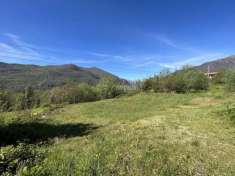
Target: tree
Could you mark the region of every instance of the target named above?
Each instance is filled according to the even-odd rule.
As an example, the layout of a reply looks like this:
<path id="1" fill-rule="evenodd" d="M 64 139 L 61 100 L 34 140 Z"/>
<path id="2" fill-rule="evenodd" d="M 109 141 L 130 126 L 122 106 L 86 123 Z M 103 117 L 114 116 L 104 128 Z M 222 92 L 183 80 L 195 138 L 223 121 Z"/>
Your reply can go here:
<path id="1" fill-rule="evenodd" d="M 187 90 L 187 84 L 184 78 L 184 74 L 182 73 L 176 73 L 178 74 L 174 75 L 174 79 L 175 77 L 173 85 L 173 90 L 178 93 L 185 93 Z"/>
<path id="2" fill-rule="evenodd" d="M 69 95 L 69 103 L 73 103 L 86 102 L 94 101 L 98 99 L 97 93 L 94 87 L 91 86 L 85 83 L 81 83 L 83 84 L 79 84 L 79 85 L 74 87 L 70 89 L 70 91 L 68 95 Z"/>
<path id="3" fill-rule="evenodd" d="M 22 110 L 26 109 L 26 100 L 24 94 L 18 94 L 16 97 L 16 105 L 15 103 L 16 110 Z"/>
<path id="4" fill-rule="evenodd" d="M 209 83 L 208 78 L 204 75 L 205 74 L 195 69 L 190 68 L 185 70 L 184 71 L 183 76 L 186 84 L 187 90 L 188 91 L 194 91 L 207 90 L 209 85 Z"/>
<path id="5" fill-rule="evenodd" d="M 153 88 L 155 92 L 167 92 L 174 91 L 174 87 L 173 89 L 174 83 L 174 75 L 167 69 L 163 71 L 162 71 L 159 76 L 154 76 L 153 79 Z"/>
<path id="6" fill-rule="evenodd" d="M 0 112 L 9 111 L 11 106 L 11 102 L 10 95 L 7 91 L 1 90 L 0 93 Z"/>
<path id="7" fill-rule="evenodd" d="M 68 93 L 70 88 L 67 86 L 63 86 L 61 87 L 57 87 L 51 90 L 50 92 L 50 96 L 49 98 L 51 103 L 55 104 L 59 104 L 63 103 L 68 102 L 68 97 L 69 97 Z"/>
<path id="8" fill-rule="evenodd" d="M 98 99 L 97 93 L 94 87 L 88 85 L 88 84 L 83 83 L 81 84 L 76 86 L 74 85 L 66 85 L 62 87 L 58 87 L 51 90 L 50 93 L 50 102 L 55 104 L 66 103 L 73 104 L 77 103 L 84 102 L 94 101 Z"/>
<path id="9" fill-rule="evenodd" d="M 148 91 L 152 89 L 153 89 L 153 78 L 147 78 L 149 79 L 145 79 L 143 82 L 143 86 L 142 87 L 143 91 Z"/>
<path id="10" fill-rule="evenodd" d="M 101 99 L 112 98 L 113 98 L 123 93 L 124 92 L 122 88 L 120 83 L 118 83 L 118 80 L 114 78 L 110 77 L 106 77 L 101 80 L 97 86 L 97 90 L 99 94 L 99 96 Z"/>
<path id="11" fill-rule="evenodd" d="M 31 86 L 27 86 L 29 87 L 26 87 L 23 93 L 18 95 L 16 98 L 16 109 L 19 110 L 31 109 L 32 108 L 35 106 L 39 106 L 40 102 L 40 99 L 35 96 L 34 90 Z"/>
<path id="12" fill-rule="evenodd" d="M 32 87 L 31 86 L 27 86 L 29 87 L 26 87 L 24 94 L 25 98 L 25 109 L 29 109 L 33 107 L 34 105 L 35 100 L 34 91 Z"/>
<path id="13" fill-rule="evenodd" d="M 152 87 L 155 92 L 167 92 L 174 91 L 180 93 L 182 93 L 190 91 L 194 91 L 207 90 L 209 85 L 208 82 L 208 78 L 201 72 L 193 68 L 187 67 L 183 67 L 183 69 L 175 72 L 171 73 L 168 71 L 163 72 L 159 75 L 152 78 L 147 79 L 144 83 L 145 87 L 145 90 L 150 90 Z"/>

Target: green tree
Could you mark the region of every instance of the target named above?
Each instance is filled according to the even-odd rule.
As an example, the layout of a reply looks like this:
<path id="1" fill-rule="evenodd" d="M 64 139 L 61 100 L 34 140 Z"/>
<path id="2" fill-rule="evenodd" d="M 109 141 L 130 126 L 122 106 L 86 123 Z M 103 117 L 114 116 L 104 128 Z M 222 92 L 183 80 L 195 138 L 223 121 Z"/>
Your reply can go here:
<path id="1" fill-rule="evenodd" d="M 51 90 L 50 93 L 50 102 L 56 104 L 66 103 L 73 104 L 77 103 L 84 102 L 94 101 L 98 99 L 97 93 L 95 88 L 87 84 L 84 83 L 76 86 L 72 85 L 66 85 L 62 87 L 58 87 Z"/>
<path id="2" fill-rule="evenodd" d="M 67 86 L 63 86 L 61 87 L 57 87 L 51 90 L 50 93 L 49 100 L 50 98 L 50 103 L 56 104 L 60 104 L 63 103 L 68 102 L 68 97 L 69 97 L 68 93 L 70 88 Z"/>
<path id="3" fill-rule="evenodd" d="M 71 88 L 69 94 L 68 93 L 69 97 L 69 103 L 76 103 L 85 102 L 94 101 L 98 99 L 97 93 L 94 87 L 91 86 L 85 83 L 83 83 Z"/>
<path id="4" fill-rule="evenodd" d="M 183 67 L 183 69 L 175 72 L 174 73 L 170 73 L 169 71 L 161 73 L 161 74 L 152 78 L 147 79 L 148 81 L 149 82 L 145 81 L 145 87 L 148 87 L 144 90 L 148 90 L 152 87 L 155 92 L 167 92 L 174 91 L 180 93 L 188 92 L 190 91 L 194 91 L 207 90 L 209 85 L 207 77 L 201 72 L 193 68 L 191 68 L 187 66 L 188 67 Z"/>
<path id="5" fill-rule="evenodd" d="M 31 86 L 27 86 L 29 87 L 26 87 L 24 94 L 25 98 L 25 108 L 28 109 L 29 109 L 33 107 L 35 102 L 35 97 L 34 90 Z"/>
<path id="6" fill-rule="evenodd" d="M 163 71 L 162 71 L 159 76 L 154 76 L 153 79 L 153 88 L 155 92 L 168 92 L 173 91 L 174 81 L 174 75 L 167 69 Z"/>
<path id="7" fill-rule="evenodd" d="M 186 84 L 187 90 L 188 91 L 194 91 L 207 90 L 209 85 L 209 81 L 205 74 L 195 69 L 190 68 L 183 71 L 183 76 Z"/>
<path id="8" fill-rule="evenodd" d="M 18 95 L 17 94 L 16 101 L 16 109 L 19 110 L 31 109 L 32 108 L 35 106 L 39 106 L 40 105 L 40 101 L 39 97 L 36 97 L 34 90 L 31 86 L 27 86 L 29 87 L 26 87 L 23 93 Z"/>
<path id="9" fill-rule="evenodd" d="M 120 83 L 118 83 L 117 79 L 110 77 L 106 77 L 101 80 L 97 86 L 97 90 L 99 94 L 99 96 L 101 99 L 112 98 L 113 98 L 123 93 L 124 93 L 124 92 Z"/>
<path id="10" fill-rule="evenodd" d="M 11 103 L 10 94 L 6 91 L 2 90 L 1 92 L 0 90 L 0 112 L 9 111 L 11 107 Z"/>
<path id="11" fill-rule="evenodd" d="M 174 75 L 174 79 L 175 77 L 173 85 L 173 90 L 178 93 L 185 93 L 187 90 L 187 84 L 184 78 L 184 74 L 182 73 L 176 73 L 178 74 Z"/>
<path id="12" fill-rule="evenodd" d="M 18 94 L 16 97 L 16 105 L 15 103 L 16 110 L 22 110 L 26 109 L 26 105 L 25 107 L 26 103 L 26 100 L 24 94 Z"/>
<path id="13" fill-rule="evenodd" d="M 152 78 L 147 78 L 149 79 L 145 79 L 143 82 L 143 86 L 142 87 L 143 91 L 148 91 L 154 88 L 153 87 L 154 81 L 153 83 L 154 79 Z"/>

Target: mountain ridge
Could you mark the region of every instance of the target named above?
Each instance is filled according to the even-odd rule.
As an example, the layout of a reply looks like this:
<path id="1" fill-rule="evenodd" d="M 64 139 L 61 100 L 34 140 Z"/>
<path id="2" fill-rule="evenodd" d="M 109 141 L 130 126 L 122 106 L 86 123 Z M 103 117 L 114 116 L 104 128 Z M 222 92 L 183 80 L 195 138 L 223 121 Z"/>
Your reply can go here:
<path id="1" fill-rule="evenodd" d="M 235 69 L 235 55 L 233 55 L 223 58 L 208 62 L 206 62 L 198 66 L 196 66 L 194 67 L 204 72 L 207 72 L 208 70 L 208 65 L 210 69 L 210 72 L 217 72 L 230 69 Z"/>
<path id="2" fill-rule="evenodd" d="M 120 82 L 127 82 L 126 80 L 122 79 L 117 76 L 113 74 L 96 67 L 92 67 L 88 68 L 78 66 L 73 64 L 55 65 L 51 65 L 43 66 L 28 64 L 12 64 L 8 63 L 0 62 L 0 88 L 4 88 L 19 91 L 17 90 L 21 90 L 27 86 L 31 86 L 42 89 L 47 89 L 67 84 L 73 84 L 86 83 L 92 85 L 96 85 L 102 78 L 107 77 L 111 77 L 116 79 Z"/>

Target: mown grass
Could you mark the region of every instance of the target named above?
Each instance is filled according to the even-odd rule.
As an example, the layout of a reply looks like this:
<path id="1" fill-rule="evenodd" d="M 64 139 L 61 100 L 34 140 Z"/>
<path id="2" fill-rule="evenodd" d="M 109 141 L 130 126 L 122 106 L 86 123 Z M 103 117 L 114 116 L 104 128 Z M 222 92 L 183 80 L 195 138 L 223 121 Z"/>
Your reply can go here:
<path id="1" fill-rule="evenodd" d="M 143 93 L 132 96 L 75 105 L 69 105 L 50 113 L 43 117 L 43 124 L 57 125 L 62 127 L 68 124 L 91 124 L 97 127 L 90 133 L 83 135 L 63 135 L 63 128 L 57 128 L 60 132 L 58 136 L 52 129 L 53 135 L 48 137 L 53 138 L 53 143 L 47 146 L 48 153 L 45 159 L 36 166 L 21 170 L 19 174 L 24 175 L 115 175 L 212 175 L 235 175 L 235 125 L 226 111 L 227 104 L 235 101 L 235 95 L 223 92 L 221 88 L 214 88 L 208 92 L 189 94 L 167 94 Z M 77 131 L 73 127 L 72 132 Z M 65 132 L 70 133 L 68 128 Z"/>

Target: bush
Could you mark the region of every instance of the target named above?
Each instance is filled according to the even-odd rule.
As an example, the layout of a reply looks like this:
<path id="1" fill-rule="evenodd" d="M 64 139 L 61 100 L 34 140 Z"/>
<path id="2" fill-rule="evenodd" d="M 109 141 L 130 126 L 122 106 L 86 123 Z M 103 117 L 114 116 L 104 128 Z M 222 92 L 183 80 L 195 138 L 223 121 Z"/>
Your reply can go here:
<path id="1" fill-rule="evenodd" d="M 43 151 L 36 146 L 37 145 L 31 145 L 22 143 L 15 147 L 13 146 L 2 147 L 0 151 L 0 174 L 3 175 L 16 175 L 16 174 L 24 169 L 27 169 L 27 167 L 30 167 L 38 163 L 43 159 L 45 155 L 45 151 Z"/>
<path id="2" fill-rule="evenodd" d="M 97 88 L 97 91 L 99 95 L 100 99 L 104 99 L 113 98 L 118 96 L 124 93 L 124 90 L 122 86 L 118 81 L 117 79 L 109 77 L 105 77 L 107 78 L 103 78 L 99 83 L 96 88 Z"/>
<path id="3" fill-rule="evenodd" d="M 34 89 L 30 86 L 28 87 L 26 87 L 23 93 L 17 95 L 16 97 L 16 101 L 15 106 L 17 110 L 21 110 L 30 109 L 34 107 L 39 107 L 40 105 L 40 98 L 37 97 L 40 97 L 36 95 Z"/>
<path id="4" fill-rule="evenodd" d="M 174 91 L 174 84 L 176 80 L 175 81 L 175 76 L 169 73 L 165 74 L 160 74 L 159 76 L 155 76 L 153 79 L 153 90 L 156 92 L 167 92 Z"/>
<path id="5" fill-rule="evenodd" d="M 175 75 L 173 75 L 174 79 L 173 80 L 173 84 L 172 91 L 174 91 L 178 93 L 185 93 L 187 90 L 187 85 L 186 81 L 184 77 L 184 74 L 182 73 L 178 73 Z"/>
<path id="6" fill-rule="evenodd" d="M 0 112 L 2 112 L 9 111 L 11 107 L 11 102 L 9 93 L 5 91 L 0 91 Z"/>
<path id="7" fill-rule="evenodd" d="M 226 86 L 229 91 L 234 92 L 235 90 L 235 70 L 230 70 L 226 72 L 225 76 L 225 80 Z"/>
<path id="8" fill-rule="evenodd" d="M 201 72 L 195 69 L 191 68 L 185 68 L 183 69 L 174 73 L 170 73 L 168 72 L 164 74 L 161 74 L 152 78 L 147 79 L 145 82 L 145 91 L 148 90 L 152 89 L 156 92 L 168 92 L 175 91 L 173 92 L 183 93 L 191 91 L 194 91 L 207 90 L 209 85 L 208 78 Z"/>
<path id="9" fill-rule="evenodd" d="M 55 104 L 68 103 L 72 104 L 76 103 L 94 101 L 98 99 L 98 97 L 97 92 L 95 88 L 90 86 L 86 84 L 81 84 L 77 86 L 69 86 L 67 85 L 62 87 L 58 87 L 51 90 L 50 95 L 50 102 Z"/>
<path id="10" fill-rule="evenodd" d="M 183 78 L 185 82 L 187 91 L 194 91 L 207 90 L 209 85 L 208 78 L 204 75 L 205 74 L 195 69 L 185 69 L 187 70 L 183 70 Z"/>
<path id="11" fill-rule="evenodd" d="M 144 91 L 148 91 L 152 89 L 153 87 L 154 81 L 153 83 L 153 78 L 147 78 L 149 79 L 145 79 L 143 82 L 142 90 Z"/>
<path id="12" fill-rule="evenodd" d="M 50 103 L 56 104 L 60 104 L 66 102 L 68 102 L 68 98 L 69 88 L 68 86 L 64 86 L 62 87 L 57 87 L 53 89 L 50 91 L 50 95 L 49 100 L 50 98 Z"/>
<path id="13" fill-rule="evenodd" d="M 127 85 L 121 85 L 117 79 L 111 78 L 106 78 L 101 80 L 97 86 L 92 86 L 84 83 L 77 85 L 72 84 L 70 85 L 65 85 L 60 87 L 56 87 L 50 90 L 44 91 L 39 90 L 35 91 L 31 86 L 27 87 L 23 92 L 19 92 L 11 96 L 8 92 L 0 90 L 0 111 L 6 111 L 11 110 L 12 107 L 17 110 L 25 110 L 29 109 L 43 105 L 54 104 L 60 104 L 67 103 L 72 104 L 76 103 L 85 102 L 95 101 L 100 99 L 113 98 L 122 94 L 126 92 L 135 90 L 131 86 Z"/>
<path id="14" fill-rule="evenodd" d="M 133 90 L 137 92 L 144 90 L 143 89 L 143 82 L 140 80 L 136 80 L 138 81 L 135 81 L 129 85 L 131 88 Z"/>
<path id="15" fill-rule="evenodd" d="M 25 105 L 25 100 L 26 102 L 24 95 L 22 94 L 18 94 L 16 97 L 16 101 L 15 106 L 16 110 L 24 110 L 26 108 Z"/>
<path id="16" fill-rule="evenodd" d="M 226 77 L 226 71 L 222 71 L 218 72 L 214 78 L 212 80 L 213 83 L 216 84 L 225 84 L 226 79 L 225 81 Z"/>
<path id="17" fill-rule="evenodd" d="M 84 84 L 81 84 L 71 89 L 71 91 L 68 98 L 69 99 L 69 103 L 73 103 L 86 102 L 94 101 L 98 99 L 98 96 L 96 91 L 94 87 L 92 87 L 87 84 L 83 83 Z"/>

